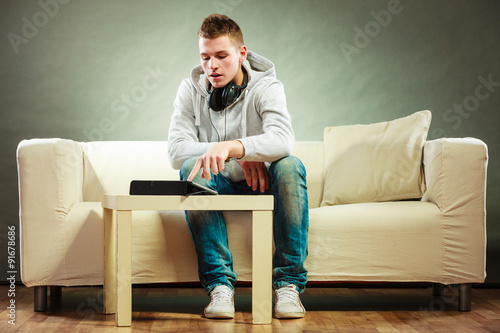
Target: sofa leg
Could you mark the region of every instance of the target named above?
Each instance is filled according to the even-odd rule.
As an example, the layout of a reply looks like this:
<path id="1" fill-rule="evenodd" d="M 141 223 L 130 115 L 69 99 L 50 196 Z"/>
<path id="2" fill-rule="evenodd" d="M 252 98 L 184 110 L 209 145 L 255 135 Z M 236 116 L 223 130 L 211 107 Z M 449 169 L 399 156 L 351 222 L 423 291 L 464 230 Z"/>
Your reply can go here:
<path id="1" fill-rule="evenodd" d="M 469 283 L 459 284 L 459 306 L 458 310 L 461 311 L 471 311 L 471 284 Z"/>
<path id="2" fill-rule="evenodd" d="M 47 286 L 35 286 L 34 293 L 34 311 L 39 312 L 46 312 L 47 310 Z"/>
<path id="3" fill-rule="evenodd" d="M 61 296 L 62 294 L 62 287 L 60 286 L 50 286 L 50 296 Z"/>
<path id="4" fill-rule="evenodd" d="M 444 296 L 444 285 L 440 283 L 433 283 L 432 286 L 432 292 L 434 297 L 440 297 Z"/>

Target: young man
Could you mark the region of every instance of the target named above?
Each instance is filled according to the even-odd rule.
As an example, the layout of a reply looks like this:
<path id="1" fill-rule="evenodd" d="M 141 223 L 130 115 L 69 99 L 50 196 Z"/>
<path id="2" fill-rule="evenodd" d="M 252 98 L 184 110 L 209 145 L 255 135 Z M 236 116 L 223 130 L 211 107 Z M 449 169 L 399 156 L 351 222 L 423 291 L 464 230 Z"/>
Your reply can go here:
<path id="1" fill-rule="evenodd" d="M 239 26 L 227 16 L 215 14 L 205 19 L 198 33 L 198 39 L 201 65 L 192 70 L 190 79 L 183 80 L 177 92 L 169 132 L 169 159 L 174 168 L 180 169 L 181 179 L 193 181 L 216 190 L 220 194 L 272 194 L 275 199 L 273 221 L 274 244 L 276 249 L 273 259 L 273 286 L 276 296 L 275 314 L 277 318 L 298 318 L 304 316 L 305 310 L 300 301 L 299 294 L 306 288 L 307 272 L 303 265 L 307 255 L 308 213 L 308 204 L 305 169 L 299 159 L 290 155 L 294 142 L 294 136 L 283 87 L 276 77 L 273 63 L 261 56 L 247 50 Z M 194 242 L 198 257 L 199 278 L 211 300 L 205 311 L 206 318 L 234 318 L 233 296 L 236 279 L 223 214 L 218 211 L 186 212 L 187 222 Z"/>

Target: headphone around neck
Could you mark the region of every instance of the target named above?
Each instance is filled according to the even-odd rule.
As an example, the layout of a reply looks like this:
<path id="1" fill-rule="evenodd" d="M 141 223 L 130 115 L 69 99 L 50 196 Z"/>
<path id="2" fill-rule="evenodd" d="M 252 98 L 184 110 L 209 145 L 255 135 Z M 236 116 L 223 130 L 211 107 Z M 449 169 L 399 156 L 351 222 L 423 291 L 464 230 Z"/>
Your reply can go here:
<path id="1" fill-rule="evenodd" d="M 214 111 L 221 111 L 236 101 L 236 100 L 240 95 L 243 90 L 247 87 L 248 79 L 248 75 L 244 69 L 244 81 L 241 86 L 237 85 L 232 81 L 225 86 L 220 88 L 216 88 L 211 91 L 211 83 L 208 88 L 209 96 L 209 107 Z"/>

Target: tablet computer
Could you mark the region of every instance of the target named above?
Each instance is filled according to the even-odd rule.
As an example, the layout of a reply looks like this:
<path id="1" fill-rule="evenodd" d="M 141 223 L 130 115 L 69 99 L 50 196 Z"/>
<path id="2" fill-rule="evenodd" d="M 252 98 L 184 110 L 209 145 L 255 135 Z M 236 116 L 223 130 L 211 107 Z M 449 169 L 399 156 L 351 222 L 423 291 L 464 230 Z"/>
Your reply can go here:
<path id="1" fill-rule="evenodd" d="M 185 196 L 196 195 L 217 195 L 218 193 L 214 190 L 191 181 L 173 180 L 133 180 L 130 184 L 130 188 L 129 195 L 181 195 Z"/>

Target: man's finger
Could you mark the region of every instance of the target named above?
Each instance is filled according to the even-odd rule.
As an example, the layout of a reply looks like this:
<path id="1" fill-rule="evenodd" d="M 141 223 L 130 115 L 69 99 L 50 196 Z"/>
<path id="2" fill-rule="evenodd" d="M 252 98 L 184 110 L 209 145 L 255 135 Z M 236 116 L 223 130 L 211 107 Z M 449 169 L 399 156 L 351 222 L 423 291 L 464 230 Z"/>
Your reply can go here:
<path id="1" fill-rule="evenodd" d="M 249 187 L 252 186 L 251 179 L 251 173 L 248 167 L 244 167 L 242 168 L 243 170 L 245 175 L 246 181 L 246 182 Z"/>
<path id="2" fill-rule="evenodd" d="M 224 167 L 222 165 L 222 169 L 220 166 L 220 161 L 218 157 L 216 156 L 211 156 L 209 160 L 210 164 L 210 169 L 208 170 L 211 170 L 213 175 L 217 175 L 220 171 L 222 171 Z"/>
<path id="3" fill-rule="evenodd" d="M 266 178 L 266 190 L 270 189 L 269 188 L 269 172 L 267 172 L 266 164 L 264 163 L 263 162 L 262 166 L 264 169 L 264 175 Z"/>
<path id="4" fill-rule="evenodd" d="M 268 187 L 268 181 L 267 170 L 264 164 L 262 163 L 258 169 L 259 177 L 260 188 L 261 192 L 265 192 L 265 191 Z"/>
<path id="5" fill-rule="evenodd" d="M 258 172 L 255 167 L 255 165 L 252 165 L 251 169 L 250 167 L 251 172 L 252 186 L 252 190 L 255 191 L 257 190 L 259 178 Z"/>
<path id="6" fill-rule="evenodd" d="M 220 157 L 217 161 L 218 171 L 220 172 L 224 170 L 225 166 L 225 160 L 221 158 Z"/>
<path id="7" fill-rule="evenodd" d="M 211 162 L 209 158 L 204 157 L 203 160 L 203 175 L 202 173 L 203 178 L 207 180 L 211 180 Z M 215 171 L 214 174 L 216 174 Z"/>
<path id="8" fill-rule="evenodd" d="M 196 176 L 200 170 L 202 165 L 202 159 L 200 158 L 198 158 L 189 176 L 188 177 L 188 181 L 192 181 Z"/>

